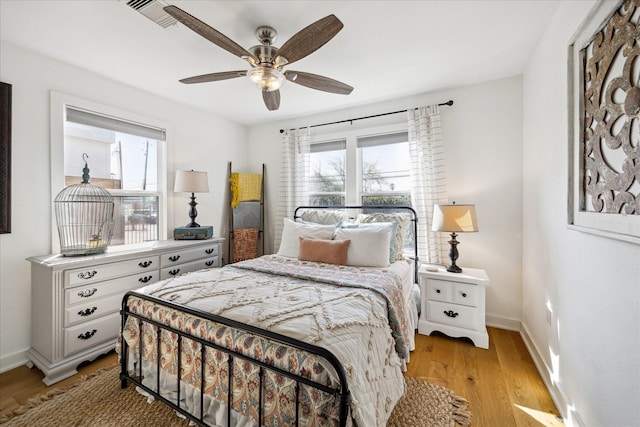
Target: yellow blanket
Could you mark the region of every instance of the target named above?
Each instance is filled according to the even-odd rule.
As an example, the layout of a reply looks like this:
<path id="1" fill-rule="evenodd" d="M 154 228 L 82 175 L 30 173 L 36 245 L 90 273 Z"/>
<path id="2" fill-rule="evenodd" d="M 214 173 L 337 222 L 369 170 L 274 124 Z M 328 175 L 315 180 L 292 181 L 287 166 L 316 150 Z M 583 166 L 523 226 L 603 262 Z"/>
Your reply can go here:
<path id="1" fill-rule="evenodd" d="M 237 207 L 241 201 L 255 201 L 261 199 L 262 175 L 258 174 L 250 174 L 232 173 L 230 179 L 232 197 L 231 206 L 233 208 Z"/>

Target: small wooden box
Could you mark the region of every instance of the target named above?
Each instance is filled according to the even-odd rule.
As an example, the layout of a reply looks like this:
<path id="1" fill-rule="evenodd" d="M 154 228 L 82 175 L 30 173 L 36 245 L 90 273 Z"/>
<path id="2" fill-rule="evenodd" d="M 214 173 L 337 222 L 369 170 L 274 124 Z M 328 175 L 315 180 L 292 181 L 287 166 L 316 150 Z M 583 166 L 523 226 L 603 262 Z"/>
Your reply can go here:
<path id="1" fill-rule="evenodd" d="M 178 227 L 174 229 L 174 240 L 203 240 L 207 239 L 212 238 L 213 234 L 213 226 L 202 226 L 200 227 Z"/>

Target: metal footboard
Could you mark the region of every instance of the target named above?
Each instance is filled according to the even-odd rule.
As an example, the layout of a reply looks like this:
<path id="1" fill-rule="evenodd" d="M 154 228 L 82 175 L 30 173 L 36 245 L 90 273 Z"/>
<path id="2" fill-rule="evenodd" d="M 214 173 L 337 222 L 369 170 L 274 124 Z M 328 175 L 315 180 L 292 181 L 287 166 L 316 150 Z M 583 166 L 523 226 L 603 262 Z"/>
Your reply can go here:
<path id="1" fill-rule="evenodd" d="M 302 384 L 332 396 L 339 413 L 339 426 L 346 426 L 351 397 L 344 368 L 338 359 L 328 350 L 302 341 L 256 327 L 151 296 L 131 291 L 123 297 L 121 312 L 120 360 L 121 364 L 120 380 L 122 389 L 131 383 L 163 402 L 200 426 L 209 426 L 205 422 L 204 403 L 205 393 L 202 386 L 199 391 L 200 403 L 200 413 L 196 416 L 181 406 L 182 358 L 182 341 L 187 339 L 200 344 L 200 384 L 205 385 L 206 352 L 207 347 L 227 354 L 229 371 L 228 382 L 227 402 L 220 402 L 226 404 L 228 412 L 226 416 L 228 426 L 232 426 L 234 365 L 236 359 L 247 361 L 259 367 L 259 398 L 257 411 L 259 420 L 258 425 L 263 426 L 264 403 L 262 398 L 265 391 L 263 380 L 267 372 L 274 372 L 295 381 L 295 426 L 299 421 L 300 385 Z M 231 328 L 274 343 L 322 358 L 335 371 L 337 386 L 333 388 L 304 376 L 276 367 L 264 360 L 257 360 L 231 348 L 227 348 L 144 316 L 130 311 L 128 301 L 131 296 L 144 300 Z M 160 383 L 160 363 L 157 363 L 156 386 L 157 392 L 143 383 L 143 327 L 145 323 L 153 326 L 157 334 L 157 354 L 159 360 L 161 353 L 161 338 L 162 330 L 177 335 L 177 376 L 176 383 L 177 395 L 176 404 L 162 394 Z M 123 335 L 129 318 L 137 319 L 139 331 L 138 355 L 133 374 L 129 375 L 129 347 Z"/>

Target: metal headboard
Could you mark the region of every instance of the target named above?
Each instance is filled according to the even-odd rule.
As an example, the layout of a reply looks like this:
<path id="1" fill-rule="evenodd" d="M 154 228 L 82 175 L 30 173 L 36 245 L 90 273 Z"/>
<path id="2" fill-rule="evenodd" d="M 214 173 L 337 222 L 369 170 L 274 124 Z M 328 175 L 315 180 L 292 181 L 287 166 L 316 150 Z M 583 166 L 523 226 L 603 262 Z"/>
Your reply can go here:
<path id="1" fill-rule="evenodd" d="M 418 240 L 417 226 L 418 220 L 416 211 L 412 207 L 408 206 L 370 205 L 360 206 L 341 205 L 343 206 L 300 206 L 295 209 L 294 214 L 294 220 L 301 218 L 298 211 L 305 210 L 359 210 L 364 212 L 369 211 L 384 213 L 403 213 L 408 215 L 413 227 L 413 255 L 406 256 L 414 261 L 414 283 L 418 283 L 418 275 L 419 263 L 417 238 Z"/>

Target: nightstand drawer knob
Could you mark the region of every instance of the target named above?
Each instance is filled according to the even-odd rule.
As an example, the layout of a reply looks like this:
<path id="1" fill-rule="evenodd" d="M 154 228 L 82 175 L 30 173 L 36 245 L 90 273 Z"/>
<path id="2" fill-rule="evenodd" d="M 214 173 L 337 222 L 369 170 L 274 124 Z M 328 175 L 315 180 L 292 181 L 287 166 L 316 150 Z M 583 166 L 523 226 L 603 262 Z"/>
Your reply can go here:
<path id="1" fill-rule="evenodd" d="M 460 314 L 450 310 L 442 312 L 447 316 L 453 318 L 457 317 Z"/>
<path id="2" fill-rule="evenodd" d="M 207 261 L 205 262 L 206 266 L 210 267 L 211 266 L 214 264 L 214 261 Z"/>
<path id="3" fill-rule="evenodd" d="M 210 254 L 214 252 L 214 250 L 212 247 L 211 249 L 207 249 L 206 248 L 205 253 L 209 255 Z"/>
<path id="4" fill-rule="evenodd" d="M 436 293 L 439 293 L 437 294 L 441 293 L 441 290 L 440 289 L 436 289 Z"/>
<path id="5" fill-rule="evenodd" d="M 462 295 L 462 297 L 466 298 L 467 296 L 467 294 L 463 292 Z"/>

